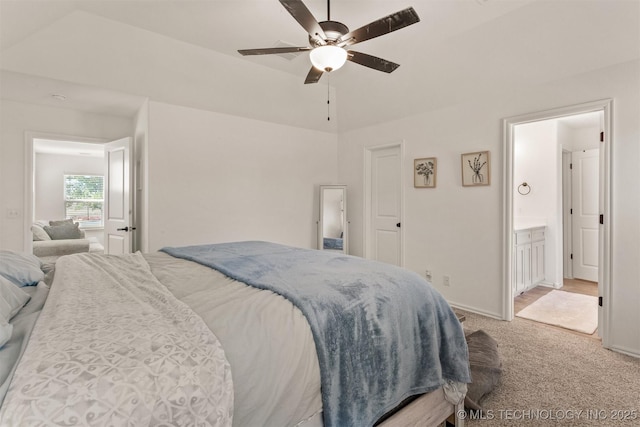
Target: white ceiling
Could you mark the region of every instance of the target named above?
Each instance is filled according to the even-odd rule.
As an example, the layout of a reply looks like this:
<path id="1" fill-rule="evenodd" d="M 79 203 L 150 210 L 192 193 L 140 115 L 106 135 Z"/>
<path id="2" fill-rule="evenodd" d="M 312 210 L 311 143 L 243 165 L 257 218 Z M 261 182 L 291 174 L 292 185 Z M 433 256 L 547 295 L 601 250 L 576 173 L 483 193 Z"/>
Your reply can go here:
<path id="1" fill-rule="evenodd" d="M 334 0 L 331 4 L 331 17 L 353 28 L 413 5 L 422 22 L 355 46 L 354 49 L 402 64 L 399 69 L 389 75 L 350 63 L 316 85 L 302 84 L 310 66 L 306 52 L 291 60 L 276 56 L 241 57 L 235 50 L 274 46 L 281 43 L 306 46 L 307 34 L 276 0 L 238 0 L 58 1 L 0 0 L 0 96 L 5 99 L 79 109 L 98 113 L 132 116 L 146 97 L 159 101 L 329 132 L 344 131 L 488 96 L 500 96 L 528 86 L 533 86 L 640 58 L 640 0 L 403 0 Z M 326 19 L 326 1 L 308 0 L 304 2 L 319 21 Z M 327 121 L 327 92 L 331 98 L 330 111 L 331 121 Z M 66 95 L 64 103 L 51 97 L 52 93 Z"/>

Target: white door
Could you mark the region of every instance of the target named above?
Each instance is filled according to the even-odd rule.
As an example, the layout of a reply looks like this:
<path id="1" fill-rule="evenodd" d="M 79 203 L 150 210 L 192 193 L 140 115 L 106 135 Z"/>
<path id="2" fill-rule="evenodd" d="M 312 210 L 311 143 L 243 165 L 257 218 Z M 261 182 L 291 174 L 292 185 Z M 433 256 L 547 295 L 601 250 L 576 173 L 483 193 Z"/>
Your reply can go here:
<path id="1" fill-rule="evenodd" d="M 401 207 L 402 203 L 401 190 L 401 146 L 395 146 L 371 151 L 370 180 L 370 227 L 367 238 L 368 246 L 367 257 L 380 261 L 400 266 L 401 262 L 402 235 L 401 230 Z"/>
<path id="2" fill-rule="evenodd" d="M 128 137 L 105 144 L 106 177 L 105 182 L 105 234 L 104 238 L 105 254 L 123 254 L 132 252 L 132 233 L 135 228 L 132 223 L 131 176 L 131 164 L 130 160 L 131 138 Z"/>
<path id="3" fill-rule="evenodd" d="M 599 191 L 599 149 L 572 152 L 572 201 L 573 261 L 572 266 L 574 278 L 598 282 L 598 255 Z"/>

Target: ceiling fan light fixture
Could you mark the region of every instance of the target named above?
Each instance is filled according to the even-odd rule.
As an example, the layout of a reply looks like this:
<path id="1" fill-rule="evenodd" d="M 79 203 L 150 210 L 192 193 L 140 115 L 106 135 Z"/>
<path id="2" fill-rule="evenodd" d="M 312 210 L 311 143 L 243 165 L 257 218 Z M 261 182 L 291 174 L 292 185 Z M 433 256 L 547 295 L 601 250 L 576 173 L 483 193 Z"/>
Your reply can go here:
<path id="1" fill-rule="evenodd" d="M 313 66 L 319 70 L 330 72 L 341 68 L 347 60 L 347 54 L 346 50 L 338 46 L 332 45 L 325 45 L 314 48 L 310 53 L 310 60 Z"/>
<path id="2" fill-rule="evenodd" d="M 398 30 L 421 21 L 413 8 L 409 7 L 372 22 L 352 31 L 343 23 L 331 20 L 330 9 L 330 0 L 327 0 L 327 20 L 318 22 L 302 0 L 279 0 L 287 11 L 307 33 L 309 42 L 307 46 L 301 47 L 293 46 L 237 50 L 241 55 L 296 54 L 302 52 L 310 52 L 311 67 L 304 82 L 306 84 L 317 83 L 325 72 L 331 72 L 342 67 L 347 60 L 371 69 L 387 73 L 393 72 L 399 65 L 387 60 L 363 53 L 351 50 L 351 46 Z"/>

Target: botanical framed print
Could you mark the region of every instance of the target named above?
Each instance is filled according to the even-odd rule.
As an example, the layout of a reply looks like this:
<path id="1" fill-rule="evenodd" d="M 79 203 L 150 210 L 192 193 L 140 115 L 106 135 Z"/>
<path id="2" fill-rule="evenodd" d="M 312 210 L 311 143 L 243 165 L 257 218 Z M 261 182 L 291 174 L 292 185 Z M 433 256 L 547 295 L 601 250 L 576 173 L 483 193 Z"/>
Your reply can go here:
<path id="1" fill-rule="evenodd" d="M 414 159 L 414 188 L 435 188 L 436 184 L 437 160 L 434 156 L 429 158 Z"/>
<path id="2" fill-rule="evenodd" d="M 478 152 L 466 153 L 461 155 L 462 183 L 463 186 L 481 186 L 490 184 L 490 160 L 489 151 L 480 151 Z"/>

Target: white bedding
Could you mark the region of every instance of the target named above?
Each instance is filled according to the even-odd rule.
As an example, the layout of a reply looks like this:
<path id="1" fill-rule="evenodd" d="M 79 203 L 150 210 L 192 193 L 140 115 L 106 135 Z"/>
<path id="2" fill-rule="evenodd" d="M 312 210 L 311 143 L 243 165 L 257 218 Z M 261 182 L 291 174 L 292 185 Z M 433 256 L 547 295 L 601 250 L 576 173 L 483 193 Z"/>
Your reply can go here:
<path id="1" fill-rule="evenodd" d="M 258 289 L 232 279 L 208 267 L 160 253 L 119 256 L 78 254 L 59 258 L 50 295 L 0 411 L 0 425 L 41 425 L 51 422 L 67 425 L 193 425 L 195 420 L 199 425 L 280 427 L 284 426 L 315 427 L 323 425 L 320 372 L 314 340 L 307 319 L 291 302 L 269 291 Z"/>
<path id="2" fill-rule="evenodd" d="M 140 254 L 116 257 L 79 254 L 60 258 L 56 267 L 56 275 L 47 301 L 16 371 L 0 413 L 0 425 L 113 425 L 231 425 L 233 413 L 233 386 L 230 367 L 219 341 L 197 315 L 159 283 Z"/>
<path id="3" fill-rule="evenodd" d="M 164 253 L 144 254 L 154 275 L 179 299 L 191 307 L 205 322 L 220 340 L 231 365 L 235 392 L 234 426 L 269 426 L 278 427 L 300 425 L 308 426 L 321 425 L 322 401 L 320 391 L 320 373 L 315 345 L 309 325 L 302 313 L 287 300 L 269 291 L 261 290 L 229 278 L 221 273 L 196 263 L 172 257 Z"/>

